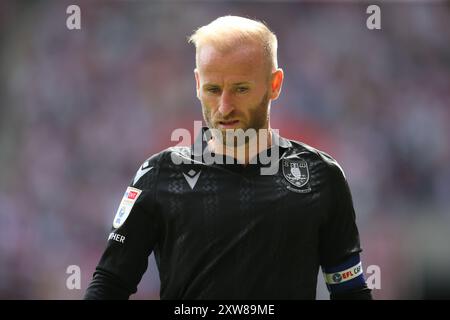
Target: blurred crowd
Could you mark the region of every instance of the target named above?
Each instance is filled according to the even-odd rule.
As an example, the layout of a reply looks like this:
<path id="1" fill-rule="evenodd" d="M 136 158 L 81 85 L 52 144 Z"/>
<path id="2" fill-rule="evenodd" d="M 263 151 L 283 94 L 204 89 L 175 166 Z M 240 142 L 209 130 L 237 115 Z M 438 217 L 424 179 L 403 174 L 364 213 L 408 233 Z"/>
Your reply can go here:
<path id="1" fill-rule="evenodd" d="M 0 299 L 78 299 L 82 296 L 103 250 L 112 220 L 123 192 L 141 163 L 150 155 L 178 142 L 170 142 L 170 133 L 177 128 L 193 129 L 193 120 L 202 120 L 201 108 L 194 91 L 195 50 L 185 39 L 197 28 L 226 13 L 264 20 L 277 35 L 279 42 L 279 64 L 286 73 L 281 97 L 272 103 L 272 124 L 283 136 L 302 141 L 331 154 L 344 167 L 352 192 L 362 240 L 364 265 L 380 265 L 382 288 L 373 292 L 376 299 L 425 298 L 449 294 L 450 240 L 450 62 L 450 7 L 449 2 L 381 4 L 381 30 L 367 30 L 365 6 L 350 3 L 240 2 L 210 2 L 80 1 L 82 30 L 67 30 L 66 25 L 66 8 L 70 3 L 64 1 L 26 2 L 8 0 L 0 3 L 0 85 Z M 159 299 L 158 273 L 153 258 L 134 298 Z M 82 290 L 67 290 L 66 271 L 68 265 L 79 265 L 82 272 Z M 320 283 L 317 297 L 327 299 L 326 288 Z"/>

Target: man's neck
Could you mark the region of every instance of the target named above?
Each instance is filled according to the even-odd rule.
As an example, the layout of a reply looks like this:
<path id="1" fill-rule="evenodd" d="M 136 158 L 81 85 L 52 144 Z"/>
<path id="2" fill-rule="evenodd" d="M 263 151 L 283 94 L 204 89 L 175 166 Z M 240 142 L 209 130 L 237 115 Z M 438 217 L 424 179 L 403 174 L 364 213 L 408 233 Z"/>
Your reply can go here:
<path id="1" fill-rule="evenodd" d="M 208 147 L 212 152 L 230 157 L 236 159 L 238 163 L 247 165 L 255 157 L 263 151 L 270 148 L 272 145 L 272 132 L 270 128 L 268 129 L 263 129 L 259 130 L 257 135 L 253 137 L 249 138 L 247 142 L 241 145 L 237 146 L 229 146 L 219 141 L 213 137 L 208 142 Z"/>

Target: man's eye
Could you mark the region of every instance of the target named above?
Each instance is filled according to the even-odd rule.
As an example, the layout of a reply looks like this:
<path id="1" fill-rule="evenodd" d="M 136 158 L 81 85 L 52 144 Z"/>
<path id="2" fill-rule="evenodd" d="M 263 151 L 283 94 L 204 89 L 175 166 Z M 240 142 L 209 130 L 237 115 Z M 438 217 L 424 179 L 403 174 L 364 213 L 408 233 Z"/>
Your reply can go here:
<path id="1" fill-rule="evenodd" d="M 210 94 L 211 93 L 215 94 L 220 92 L 220 89 L 216 87 L 209 87 L 211 88 L 207 88 L 207 90 Z"/>
<path id="2" fill-rule="evenodd" d="M 239 93 L 244 93 L 248 91 L 250 89 L 246 87 L 237 87 L 236 91 Z"/>

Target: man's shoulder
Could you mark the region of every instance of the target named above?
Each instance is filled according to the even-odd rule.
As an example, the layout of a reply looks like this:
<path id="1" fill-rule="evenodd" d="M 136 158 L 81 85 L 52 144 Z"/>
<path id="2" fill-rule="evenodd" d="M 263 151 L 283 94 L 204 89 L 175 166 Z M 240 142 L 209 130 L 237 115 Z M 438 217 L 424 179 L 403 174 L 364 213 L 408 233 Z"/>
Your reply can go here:
<path id="1" fill-rule="evenodd" d="M 289 153 L 290 156 L 297 156 L 303 158 L 310 161 L 314 164 L 322 166 L 328 170 L 332 174 L 337 175 L 335 174 L 341 175 L 345 178 L 345 174 L 341 166 L 336 159 L 326 152 L 309 145 L 303 142 L 295 140 L 288 139 L 292 146 Z"/>
<path id="2" fill-rule="evenodd" d="M 146 181 L 148 185 L 149 180 L 153 177 L 158 175 L 160 169 L 163 164 L 167 165 L 183 163 L 183 161 L 191 160 L 191 147 L 181 146 L 172 146 L 153 154 L 146 159 L 139 167 L 133 179 L 132 184 L 134 186 L 141 185 Z"/>
<path id="3" fill-rule="evenodd" d="M 179 157 L 182 158 L 191 158 L 191 146 L 172 146 L 153 154 L 144 161 L 142 165 L 150 165 L 155 167 L 159 167 L 163 163 L 167 161 L 172 161 Z"/>

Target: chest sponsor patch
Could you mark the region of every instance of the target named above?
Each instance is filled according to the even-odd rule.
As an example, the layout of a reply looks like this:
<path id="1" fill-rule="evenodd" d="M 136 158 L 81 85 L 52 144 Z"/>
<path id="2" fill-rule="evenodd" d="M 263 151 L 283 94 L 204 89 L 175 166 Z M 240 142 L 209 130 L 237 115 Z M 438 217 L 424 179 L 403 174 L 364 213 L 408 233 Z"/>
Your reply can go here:
<path id="1" fill-rule="evenodd" d="M 116 229 L 123 225 L 123 224 L 126 220 L 132 209 L 134 204 L 138 198 L 142 191 L 142 190 L 136 188 L 130 187 L 128 187 L 125 192 L 117 211 L 113 222 L 113 227 Z"/>

